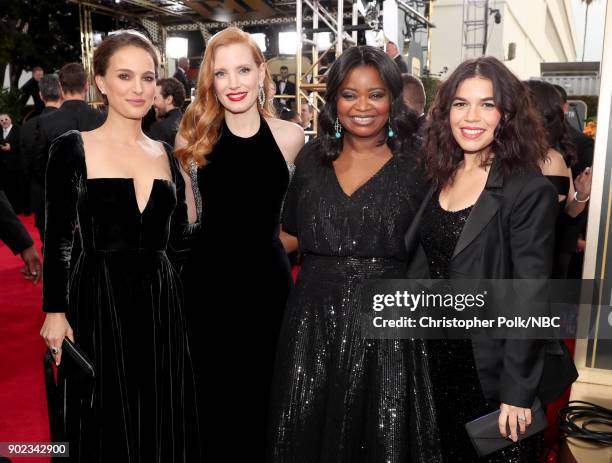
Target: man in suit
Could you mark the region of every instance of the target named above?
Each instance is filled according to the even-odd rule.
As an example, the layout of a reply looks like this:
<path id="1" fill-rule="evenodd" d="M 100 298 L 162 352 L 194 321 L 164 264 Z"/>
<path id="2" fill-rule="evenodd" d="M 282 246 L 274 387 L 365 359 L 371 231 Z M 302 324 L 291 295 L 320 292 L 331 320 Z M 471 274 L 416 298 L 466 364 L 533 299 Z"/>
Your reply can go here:
<path id="1" fill-rule="evenodd" d="M 402 57 L 397 46 L 394 42 L 388 42 L 386 45 L 386 52 L 394 61 L 398 66 L 402 74 L 409 73 L 408 67 L 405 61 Z"/>
<path id="2" fill-rule="evenodd" d="M 104 113 L 90 107 L 85 101 L 88 89 L 87 75 L 82 65 L 78 63 L 70 63 L 63 66 L 59 73 L 59 80 L 61 88 L 63 102 L 58 110 L 38 117 L 38 128 L 39 140 L 37 153 L 31 163 L 30 173 L 32 181 L 38 182 L 40 187 L 44 190 L 46 168 L 49 149 L 53 140 L 69 130 L 88 131 L 96 129 L 102 125 L 106 117 Z"/>
<path id="3" fill-rule="evenodd" d="M 20 133 L 20 150 L 25 164 L 26 172 L 29 182 L 31 207 L 35 217 L 35 224 L 40 233 L 41 241 L 44 239 L 43 235 L 44 223 L 40 221 L 44 220 L 44 190 L 39 182 L 30 180 L 30 172 L 32 167 L 32 163 L 36 156 L 40 142 L 39 127 L 39 116 L 29 119 L 22 127 Z M 43 116 L 57 111 L 61 104 L 61 88 L 58 76 L 54 74 L 47 74 L 38 82 L 40 98 L 44 102 L 45 106 L 40 116 Z"/>
<path id="4" fill-rule="evenodd" d="M 21 222 L 13 210 L 0 184 L 0 240 L 4 242 L 15 255 L 19 254 L 25 265 L 22 271 L 25 277 L 36 284 L 41 275 L 41 265 L 40 258 L 34 246 L 34 242 Z"/>
<path id="5" fill-rule="evenodd" d="M 174 147 L 175 138 L 182 118 L 181 108 L 185 99 L 184 87 L 177 79 L 172 78 L 158 80 L 154 102 L 154 106 L 156 114 L 159 120 L 152 125 L 149 134 L 152 139 L 162 141 Z"/>
<path id="6" fill-rule="evenodd" d="M 407 74 L 402 74 L 403 90 L 402 95 L 405 104 L 417 114 L 418 118 L 418 133 L 422 136 L 426 128 L 426 117 L 424 113 L 426 100 L 426 96 L 423 84 L 421 80 L 418 77 Z"/>
<path id="7" fill-rule="evenodd" d="M 32 97 L 34 104 L 34 111 L 31 116 L 36 116 L 40 114 L 43 110 L 45 105 L 41 99 L 39 93 L 39 89 L 38 85 L 44 74 L 43 69 L 39 66 L 35 66 L 32 71 L 32 76 L 21 88 L 21 90 L 24 94 L 23 105 L 26 106 L 29 97 Z"/>
<path id="8" fill-rule="evenodd" d="M 178 60 L 178 66 L 173 76 L 176 79 L 183 85 L 185 92 L 185 97 L 190 99 L 191 93 L 191 89 L 194 85 L 187 75 L 190 65 L 189 59 L 187 57 L 183 57 Z"/>
<path id="9" fill-rule="evenodd" d="M 2 131 L 0 141 L 0 172 L 6 195 L 16 214 L 24 213 L 26 194 L 25 195 L 24 166 L 19 149 L 19 127 L 12 124 L 11 117 L 6 113 L 0 113 L 0 124 Z"/>
<path id="10" fill-rule="evenodd" d="M 276 83 L 276 95 L 296 95 L 296 89 L 295 84 L 288 80 L 289 72 L 288 67 L 283 65 L 280 69 L 280 76 Z M 281 106 L 288 107 L 289 103 L 287 99 L 277 99 L 278 102 Z"/>

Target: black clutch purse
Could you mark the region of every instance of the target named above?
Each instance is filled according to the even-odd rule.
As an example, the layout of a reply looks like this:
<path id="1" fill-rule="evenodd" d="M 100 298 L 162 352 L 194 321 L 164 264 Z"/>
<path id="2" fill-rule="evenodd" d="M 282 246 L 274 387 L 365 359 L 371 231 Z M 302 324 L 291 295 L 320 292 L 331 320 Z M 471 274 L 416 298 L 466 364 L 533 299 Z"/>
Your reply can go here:
<path id="1" fill-rule="evenodd" d="M 60 364 L 58 369 L 62 376 L 68 378 L 93 380 L 95 377 L 95 370 L 93 364 L 79 348 L 66 337 L 65 336 L 62 346 L 62 355 Z"/>
<path id="2" fill-rule="evenodd" d="M 478 418 L 466 424 L 465 427 L 469 436 L 473 446 L 480 457 L 486 456 L 496 451 L 512 445 L 513 441 L 500 435 L 498 423 L 500 409 L 493 412 Z M 526 428 L 526 432 L 522 436 L 519 432 L 519 441 L 538 433 L 546 429 L 548 425 L 548 421 L 544 410 L 538 398 L 532 407 L 532 424 Z"/>

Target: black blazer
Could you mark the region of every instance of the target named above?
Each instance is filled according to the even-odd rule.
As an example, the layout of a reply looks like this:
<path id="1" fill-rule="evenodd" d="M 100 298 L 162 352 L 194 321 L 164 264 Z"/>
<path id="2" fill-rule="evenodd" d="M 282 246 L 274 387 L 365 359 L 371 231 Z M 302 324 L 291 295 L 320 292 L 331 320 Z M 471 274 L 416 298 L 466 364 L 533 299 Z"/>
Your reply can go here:
<path id="1" fill-rule="evenodd" d="M 175 139 L 182 117 L 181 109 L 175 108 L 164 115 L 163 119 L 155 122 L 151 127 L 149 133 L 150 138 L 154 140 L 162 141 L 174 148 Z"/>
<path id="2" fill-rule="evenodd" d="M 38 117 L 38 132 L 39 136 L 38 147 L 38 152 L 34 155 L 30 165 L 30 175 L 43 185 L 44 179 L 49 151 L 51 144 L 57 137 L 70 130 L 87 131 L 93 130 L 101 126 L 105 120 L 106 114 L 89 106 L 85 101 L 79 100 L 69 100 L 64 102 L 58 110 Z"/>
<path id="3" fill-rule="evenodd" d="M 493 162 L 485 188 L 474 206 L 457 243 L 449 267 L 449 278 L 516 279 L 542 279 L 550 277 L 552 269 L 556 217 L 558 209 L 556 189 L 540 172 L 532 171 L 503 178 L 498 163 Z M 571 357 L 561 341 L 551 341 L 512 339 L 504 340 L 494 339 L 482 334 L 472 337 L 473 350 L 480 381 L 485 397 L 515 406 L 531 407 L 537 395 L 544 404 L 554 401 L 578 376 Z M 430 190 L 405 237 L 405 242 L 409 255 L 409 278 L 429 278 L 428 262 L 419 238 L 420 222 L 434 192 Z M 523 295 L 528 301 L 529 295 Z"/>
<path id="4" fill-rule="evenodd" d="M 188 100 L 191 96 L 191 88 L 193 87 L 193 83 L 182 70 L 177 68 L 173 76 L 176 79 L 183 84 L 185 91 L 185 96 Z"/>
<path id="5" fill-rule="evenodd" d="M 394 62 L 396 63 L 400 70 L 401 74 L 409 73 L 408 65 L 404 59 L 400 54 L 394 58 Z"/>
<path id="6" fill-rule="evenodd" d="M 19 254 L 34 244 L 32 239 L 27 231 L 13 210 L 0 184 L 0 240 L 5 242 L 14 254 Z"/>
<path id="7" fill-rule="evenodd" d="M 295 84 L 289 81 L 286 82 L 284 92 L 281 93 L 280 88 L 280 81 L 276 81 L 276 94 L 281 95 L 279 94 L 288 95 L 295 95 L 296 91 L 296 89 Z"/>
<path id="8" fill-rule="evenodd" d="M 0 151 L 0 161 L 5 169 L 12 171 L 22 170 L 24 166 L 23 163 L 20 151 L 20 127 L 13 124 L 11 129 L 6 138 L 4 138 L 2 128 L 0 128 L 0 144 L 9 143 L 11 148 L 7 151 Z"/>
<path id="9" fill-rule="evenodd" d="M 58 110 L 58 108 L 52 107 L 45 107 L 40 115 L 31 118 L 26 121 L 21 128 L 20 133 L 20 152 L 27 170 L 29 170 L 32 161 L 36 155 L 40 141 L 38 120 L 40 116 L 54 112 Z"/>

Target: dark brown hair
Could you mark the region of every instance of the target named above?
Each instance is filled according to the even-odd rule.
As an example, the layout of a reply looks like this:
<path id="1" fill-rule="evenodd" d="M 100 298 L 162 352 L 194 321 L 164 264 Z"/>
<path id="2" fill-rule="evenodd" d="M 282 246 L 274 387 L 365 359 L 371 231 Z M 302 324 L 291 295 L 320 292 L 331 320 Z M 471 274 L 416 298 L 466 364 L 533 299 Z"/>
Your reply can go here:
<path id="1" fill-rule="evenodd" d="M 104 76 L 108 68 L 110 58 L 120 49 L 129 46 L 139 47 L 149 53 L 153 60 L 156 76 L 159 62 L 158 52 L 152 43 L 143 35 L 139 32 L 132 30 L 123 30 L 106 37 L 94 52 L 93 63 L 94 75 Z"/>
<path id="2" fill-rule="evenodd" d="M 69 94 L 81 93 L 85 91 L 87 83 L 87 75 L 83 66 L 79 63 L 67 63 L 59 70 L 59 80 L 63 92 Z"/>
<path id="3" fill-rule="evenodd" d="M 544 81 L 531 80 L 524 82 L 529 90 L 535 109 L 539 112 L 546 131 L 549 145 L 561 153 L 568 167 L 576 164 L 576 152 L 565 117 L 563 106 L 565 102 L 560 92 L 551 84 Z"/>
<path id="4" fill-rule="evenodd" d="M 506 177 L 512 174 L 530 169 L 540 169 L 540 164 L 545 161 L 548 147 L 540 118 L 533 107 L 527 87 L 501 62 L 494 57 L 483 57 L 462 62 L 440 87 L 429 112 L 429 124 L 424 144 L 421 151 L 421 158 L 428 176 L 436 188 L 441 188 L 451 182 L 464 157 L 463 151 L 455 139 L 450 125 L 449 114 L 459 85 L 467 79 L 477 77 L 492 81 L 494 102 L 501 118 L 494 135 L 490 155 L 482 161 L 483 166 L 491 164 L 493 155 L 499 162 L 502 176 Z"/>
<path id="5" fill-rule="evenodd" d="M 166 78 L 164 79 L 159 79 L 156 85 L 161 87 L 161 93 L 164 98 L 166 98 L 171 95 L 173 99 L 173 106 L 180 109 L 183 105 L 185 100 L 185 89 L 182 83 L 175 78 Z"/>

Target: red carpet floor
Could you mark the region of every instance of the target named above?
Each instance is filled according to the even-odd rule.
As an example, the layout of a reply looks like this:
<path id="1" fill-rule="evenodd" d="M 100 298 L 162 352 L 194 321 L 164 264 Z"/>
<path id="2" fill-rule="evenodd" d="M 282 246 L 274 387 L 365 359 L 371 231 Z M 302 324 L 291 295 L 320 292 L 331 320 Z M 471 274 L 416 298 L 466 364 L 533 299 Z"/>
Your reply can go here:
<path id="1" fill-rule="evenodd" d="M 35 286 L 24 278 L 20 272 L 22 261 L 18 256 L 14 256 L 5 244 L 0 241 L 0 442 L 49 442 L 49 433 L 42 361 L 45 345 L 39 333 L 44 317 L 41 311 L 41 282 Z M 41 244 L 33 224 L 33 217 L 20 217 L 31 235 L 36 241 L 36 247 L 40 254 Z M 18 463 L 46 463 L 50 460 L 43 458 L 17 458 Z"/>

